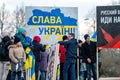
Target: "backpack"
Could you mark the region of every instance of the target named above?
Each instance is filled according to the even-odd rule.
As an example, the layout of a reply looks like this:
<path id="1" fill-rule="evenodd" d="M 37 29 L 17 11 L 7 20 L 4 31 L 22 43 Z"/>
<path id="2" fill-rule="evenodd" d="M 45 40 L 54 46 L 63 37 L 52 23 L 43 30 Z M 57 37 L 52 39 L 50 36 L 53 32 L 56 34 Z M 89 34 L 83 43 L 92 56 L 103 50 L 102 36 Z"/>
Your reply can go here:
<path id="1" fill-rule="evenodd" d="M 0 44 L 0 55 L 1 57 L 5 57 L 6 55 L 6 51 L 5 46 L 6 44 L 2 42 Z"/>

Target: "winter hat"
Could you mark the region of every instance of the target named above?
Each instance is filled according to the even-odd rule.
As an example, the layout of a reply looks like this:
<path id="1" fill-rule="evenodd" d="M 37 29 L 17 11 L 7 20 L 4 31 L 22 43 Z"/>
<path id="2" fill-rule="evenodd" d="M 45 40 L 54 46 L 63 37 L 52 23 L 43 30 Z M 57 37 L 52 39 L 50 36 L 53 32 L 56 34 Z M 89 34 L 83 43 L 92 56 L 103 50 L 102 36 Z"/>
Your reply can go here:
<path id="1" fill-rule="evenodd" d="M 32 42 L 32 38 L 31 38 L 28 36 L 26 36 L 26 40 L 29 44 L 30 43 Z"/>
<path id="2" fill-rule="evenodd" d="M 32 40 L 39 42 L 41 41 L 41 38 L 38 36 L 34 36 L 34 39 Z"/>
<path id="3" fill-rule="evenodd" d="M 78 40 L 78 43 L 82 43 L 82 40 Z"/>
<path id="4" fill-rule="evenodd" d="M 14 44 L 18 43 L 19 41 L 20 43 L 20 39 L 16 36 L 14 36 Z"/>
<path id="5" fill-rule="evenodd" d="M 62 37 L 63 41 L 67 39 L 68 37 L 65 35 Z"/>
<path id="6" fill-rule="evenodd" d="M 22 33 L 26 31 L 25 28 L 21 27 L 20 27 L 17 29 L 19 33 Z"/>
<path id="7" fill-rule="evenodd" d="M 3 38 L 9 35 L 9 33 L 7 32 L 2 32 L 1 34 L 1 38 Z"/>
<path id="8" fill-rule="evenodd" d="M 85 41 L 87 38 L 88 37 L 90 37 L 89 34 L 85 34 L 84 37 Z"/>

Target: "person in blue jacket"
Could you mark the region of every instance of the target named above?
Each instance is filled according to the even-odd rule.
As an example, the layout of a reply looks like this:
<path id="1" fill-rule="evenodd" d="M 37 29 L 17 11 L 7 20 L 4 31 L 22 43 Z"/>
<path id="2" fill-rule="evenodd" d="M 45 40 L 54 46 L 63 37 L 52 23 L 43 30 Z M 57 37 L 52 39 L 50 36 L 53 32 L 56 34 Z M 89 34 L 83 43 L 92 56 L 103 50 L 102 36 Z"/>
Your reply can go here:
<path id="1" fill-rule="evenodd" d="M 60 44 L 65 46 L 66 48 L 66 62 L 64 63 L 63 72 L 63 80 L 68 80 L 68 70 L 70 69 L 71 74 L 71 78 L 72 80 L 76 80 L 76 77 L 75 72 L 76 74 L 75 69 L 75 64 L 76 60 L 77 56 L 76 58 L 77 50 L 77 46 L 78 46 L 76 38 L 75 40 L 75 35 L 72 33 L 68 36 L 69 40 L 67 41 L 61 41 L 57 42 L 60 43 Z"/>

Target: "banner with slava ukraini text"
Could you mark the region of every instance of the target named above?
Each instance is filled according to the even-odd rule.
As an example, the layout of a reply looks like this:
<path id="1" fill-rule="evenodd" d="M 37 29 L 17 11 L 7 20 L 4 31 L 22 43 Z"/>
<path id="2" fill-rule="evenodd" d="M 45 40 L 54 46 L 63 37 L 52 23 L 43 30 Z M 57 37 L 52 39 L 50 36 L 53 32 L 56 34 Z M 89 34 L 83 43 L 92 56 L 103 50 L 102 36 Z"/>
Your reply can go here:
<path id="1" fill-rule="evenodd" d="M 39 35 L 41 38 L 41 43 L 46 44 L 54 44 L 58 42 L 60 40 L 62 40 L 62 36 L 65 35 L 69 35 L 71 33 L 75 33 L 76 39 L 77 37 L 77 29 L 78 31 L 77 23 L 78 15 L 78 11 L 77 7 L 62 7 L 58 8 L 50 7 L 32 7 L 28 6 L 27 8 L 26 6 L 26 25 L 27 23 L 26 27 L 28 36 L 29 34 L 32 38 L 36 35 Z"/>

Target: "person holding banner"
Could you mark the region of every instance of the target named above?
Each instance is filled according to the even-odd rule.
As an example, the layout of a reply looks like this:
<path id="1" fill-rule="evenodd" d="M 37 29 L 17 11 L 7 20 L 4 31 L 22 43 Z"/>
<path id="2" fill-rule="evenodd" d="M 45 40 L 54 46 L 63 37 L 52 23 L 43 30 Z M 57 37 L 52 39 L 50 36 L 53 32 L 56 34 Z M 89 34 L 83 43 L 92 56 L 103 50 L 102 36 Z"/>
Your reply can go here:
<path id="1" fill-rule="evenodd" d="M 83 52 L 85 55 L 86 61 L 87 75 L 88 80 L 91 80 L 91 70 L 93 74 L 93 80 L 97 80 L 97 76 L 96 71 L 97 73 L 96 69 L 97 71 L 96 66 L 97 66 L 96 63 L 96 59 L 97 49 L 96 45 L 97 47 L 96 42 L 90 41 L 90 36 L 87 34 L 84 35 L 85 43 L 84 41 L 82 48 L 83 46 Z"/>
<path id="2" fill-rule="evenodd" d="M 38 36 L 34 36 L 32 44 L 33 46 L 32 45 L 32 50 L 34 54 L 35 58 L 35 72 L 36 80 L 38 80 L 38 76 L 40 64 L 40 60 L 41 54 L 40 56 L 40 51 L 44 52 L 45 50 L 45 45 L 44 47 L 41 43 L 40 45 L 41 38 Z"/>
<path id="3" fill-rule="evenodd" d="M 71 78 L 72 80 L 76 80 L 76 77 L 75 72 L 76 74 L 75 69 L 76 56 L 77 52 L 77 40 L 75 39 L 75 35 L 72 33 L 71 33 L 68 38 L 70 40 L 66 41 L 61 41 L 57 42 L 60 43 L 60 44 L 65 46 L 67 51 L 66 54 L 66 60 L 64 64 L 63 71 L 63 80 L 68 80 L 68 70 L 70 69 L 71 74 Z"/>

